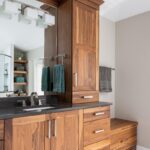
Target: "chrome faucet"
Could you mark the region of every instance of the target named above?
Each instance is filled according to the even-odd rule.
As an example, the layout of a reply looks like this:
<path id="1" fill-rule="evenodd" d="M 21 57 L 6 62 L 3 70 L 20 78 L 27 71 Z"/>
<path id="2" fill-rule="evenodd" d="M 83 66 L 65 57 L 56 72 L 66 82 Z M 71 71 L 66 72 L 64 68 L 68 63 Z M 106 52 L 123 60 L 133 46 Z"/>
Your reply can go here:
<path id="1" fill-rule="evenodd" d="M 32 92 L 31 94 L 30 103 L 31 101 L 31 106 L 40 105 L 41 105 L 37 92 Z"/>

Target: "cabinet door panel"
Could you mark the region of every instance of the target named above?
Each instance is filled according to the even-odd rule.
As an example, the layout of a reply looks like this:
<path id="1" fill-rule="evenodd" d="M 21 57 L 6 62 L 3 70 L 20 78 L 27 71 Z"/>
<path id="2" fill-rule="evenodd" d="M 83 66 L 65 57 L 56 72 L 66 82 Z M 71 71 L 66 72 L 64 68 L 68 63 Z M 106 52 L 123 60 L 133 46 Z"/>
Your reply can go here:
<path id="1" fill-rule="evenodd" d="M 74 73 L 74 77 L 74 78 L 78 78 L 73 81 L 78 83 L 74 83 L 75 86 L 74 91 L 88 91 L 86 90 L 91 91 L 95 91 L 96 89 L 96 76 L 95 71 L 96 73 L 96 68 L 94 67 L 96 64 L 96 53 L 93 51 L 82 48 L 77 48 L 75 53 L 76 57 L 76 62 L 74 63 L 76 63 L 75 67 L 76 72 Z M 77 74 L 77 77 L 75 77 L 76 76 Z M 75 81 L 76 80 L 78 81 Z"/>
<path id="2" fill-rule="evenodd" d="M 26 117 L 15 119 L 10 120 L 6 120 L 5 136 L 7 140 L 5 140 L 5 150 L 45 150 L 45 125 L 46 121 L 45 120 L 45 116 L 35 116 L 30 117 Z"/>
<path id="3" fill-rule="evenodd" d="M 51 119 L 53 120 L 53 128 L 52 130 L 54 131 L 51 144 L 51 149 L 54 150 L 79 150 L 79 129 L 79 111 L 69 111 L 71 112 L 57 113 L 51 115 Z"/>
<path id="4" fill-rule="evenodd" d="M 76 2 L 74 6 L 74 25 L 74 30 L 73 35 L 74 33 L 73 44 L 73 73 L 74 81 L 73 88 L 74 92 L 81 91 L 97 91 L 98 89 L 98 62 L 98 15 L 98 11 L 87 5 L 85 5 L 79 2 Z"/>

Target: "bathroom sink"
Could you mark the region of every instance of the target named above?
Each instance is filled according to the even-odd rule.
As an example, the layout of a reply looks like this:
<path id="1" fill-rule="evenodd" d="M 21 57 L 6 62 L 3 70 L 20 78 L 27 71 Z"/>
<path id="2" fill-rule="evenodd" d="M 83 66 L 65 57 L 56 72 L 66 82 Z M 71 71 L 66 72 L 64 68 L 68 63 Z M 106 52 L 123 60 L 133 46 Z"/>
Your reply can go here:
<path id="1" fill-rule="evenodd" d="M 47 106 L 45 107 L 40 107 L 30 108 L 26 108 L 22 110 L 27 112 L 31 111 L 40 111 L 44 110 L 53 109 L 55 107 Z"/>

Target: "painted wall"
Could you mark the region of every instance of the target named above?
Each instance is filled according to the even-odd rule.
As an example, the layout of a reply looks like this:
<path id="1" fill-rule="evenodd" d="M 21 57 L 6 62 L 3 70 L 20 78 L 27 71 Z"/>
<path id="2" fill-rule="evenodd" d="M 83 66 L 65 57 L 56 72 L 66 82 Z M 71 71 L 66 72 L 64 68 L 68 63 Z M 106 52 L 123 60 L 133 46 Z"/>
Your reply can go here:
<path id="1" fill-rule="evenodd" d="M 4 89 L 4 85 L 8 85 L 8 91 L 10 92 L 2 93 L 0 93 L 0 97 L 6 97 L 7 94 L 11 94 L 12 92 L 13 90 L 14 92 L 14 71 L 13 73 L 14 67 L 14 45 L 12 44 L 7 44 L 9 45 L 5 45 L 1 50 L 0 48 L 0 53 L 3 54 L 7 54 L 5 55 L 11 56 L 11 58 L 2 56 L 0 56 L 0 84 L 1 82 L 0 87 L 0 91 L 2 92 Z M 4 65 L 7 64 L 9 65 L 7 67 L 8 75 L 5 76 L 5 80 L 4 77 Z"/>
<path id="2" fill-rule="evenodd" d="M 150 12 L 144 14 L 133 17 L 117 23 L 116 26 L 116 69 L 117 67 L 116 74 L 116 117 L 132 120 L 138 121 L 139 125 L 138 126 L 138 145 L 145 147 L 150 148 L 150 118 L 149 120 L 150 112 Z M 143 150 L 145 149 L 139 146 L 138 150 Z"/>
<path id="3" fill-rule="evenodd" d="M 28 88 L 28 90 L 29 96 L 32 92 L 36 92 L 35 91 L 39 94 L 37 95 L 41 95 L 45 94 L 41 91 L 41 79 L 43 64 L 43 60 L 40 58 L 44 58 L 44 47 L 40 47 L 40 48 L 35 49 L 27 52 L 27 58 L 29 63 L 28 68 L 28 81 L 30 85 Z"/>
<path id="4" fill-rule="evenodd" d="M 105 66 L 115 68 L 115 36 L 115 23 L 105 18 L 101 17 L 100 20 L 100 62 L 99 62 L 101 66 Z M 112 86 L 113 92 L 109 93 L 100 93 L 100 99 L 101 101 L 112 102 L 113 104 L 111 110 L 111 116 L 114 117 L 115 99 L 115 71 L 112 71 Z"/>

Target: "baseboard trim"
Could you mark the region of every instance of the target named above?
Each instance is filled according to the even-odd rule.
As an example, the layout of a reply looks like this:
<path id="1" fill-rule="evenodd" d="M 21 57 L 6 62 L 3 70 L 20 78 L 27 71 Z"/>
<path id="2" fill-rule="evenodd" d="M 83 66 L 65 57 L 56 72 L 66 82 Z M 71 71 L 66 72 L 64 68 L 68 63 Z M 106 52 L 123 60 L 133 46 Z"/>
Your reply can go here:
<path id="1" fill-rule="evenodd" d="M 149 148 L 146 148 L 138 145 L 137 148 L 137 150 L 150 150 Z"/>

